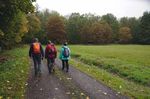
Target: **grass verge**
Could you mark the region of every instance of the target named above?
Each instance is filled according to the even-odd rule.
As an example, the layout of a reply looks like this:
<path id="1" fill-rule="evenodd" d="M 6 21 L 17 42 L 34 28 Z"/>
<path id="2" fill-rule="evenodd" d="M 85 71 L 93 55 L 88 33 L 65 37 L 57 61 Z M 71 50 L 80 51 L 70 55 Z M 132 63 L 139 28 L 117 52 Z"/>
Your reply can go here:
<path id="1" fill-rule="evenodd" d="M 24 97 L 25 90 L 26 86 L 26 84 L 29 68 L 29 62 L 27 56 L 28 58 L 27 53 L 28 53 L 27 47 L 24 46 L 23 48 L 17 48 L 7 51 L 6 51 L 3 53 L 1 53 L 1 56 L 6 56 L 7 58 L 7 60 L 0 63 L 0 99 L 23 99 Z"/>

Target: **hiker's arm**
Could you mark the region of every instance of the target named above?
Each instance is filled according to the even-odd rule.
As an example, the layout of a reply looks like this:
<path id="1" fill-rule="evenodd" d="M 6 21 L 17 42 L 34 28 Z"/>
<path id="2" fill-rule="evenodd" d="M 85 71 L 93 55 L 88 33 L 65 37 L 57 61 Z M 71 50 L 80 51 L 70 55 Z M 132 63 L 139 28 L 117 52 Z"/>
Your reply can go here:
<path id="1" fill-rule="evenodd" d="M 44 57 L 44 53 L 41 43 L 40 46 L 42 57 Z"/>
<path id="2" fill-rule="evenodd" d="M 33 47 L 31 43 L 29 51 L 29 57 L 32 57 L 32 53 Z"/>
<path id="3" fill-rule="evenodd" d="M 47 55 L 48 51 L 47 53 L 48 49 L 48 46 L 46 46 L 45 51 L 45 58 L 47 58 Z"/>
<path id="4" fill-rule="evenodd" d="M 62 47 L 60 50 L 59 59 L 62 59 Z"/>
<path id="5" fill-rule="evenodd" d="M 54 47 L 55 49 L 55 59 L 57 56 L 57 51 L 56 47 Z"/>

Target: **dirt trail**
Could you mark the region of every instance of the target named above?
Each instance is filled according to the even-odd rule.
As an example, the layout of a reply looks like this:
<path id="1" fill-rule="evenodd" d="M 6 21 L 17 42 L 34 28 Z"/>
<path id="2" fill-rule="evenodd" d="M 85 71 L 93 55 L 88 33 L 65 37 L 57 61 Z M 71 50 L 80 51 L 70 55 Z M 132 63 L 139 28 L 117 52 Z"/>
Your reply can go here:
<path id="1" fill-rule="evenodd" d="M 86 99 L 84 98 L 79 98 L 71 97 L 71 95 L 65 94 L 69 91 L 67 90 L 72 88 L 66 88 L 62 80 L 58 79 L 60 78 L 56 76 L 58 75 L 53 74 L 49 75 L 45 61 L 43 64 L 42 62 L 42 66 L 41 68 L 42 72 L 42 76 L 39 78 L 34 77 L 34 70 L 33 65 L 32 63 L 31 71 L 28 82 L 28 86 L 26 92 L 26 99 Z M 70 77 L 73 85 L 78 87 L 80 89 L 84 91 L 85 96 L 88 95 L 90 99 L 127 99 L 127 97 L 125 96 L 123 96 L 112 90 L 108 87 L 90 77 L 86 74 L 76 69 L 71 66 L 70 65 L 70 69 L 68 73 L 62 72 L 66 77 Z M 56 62 L 57 67 L 61 69 L 61 61 L 57 59 Z M 80 91 L 76 93 L 82 93 Z M 79 97 L 80 94 L 78 94 Z M 76 91 L 76 88 L 75 89 Z"/>

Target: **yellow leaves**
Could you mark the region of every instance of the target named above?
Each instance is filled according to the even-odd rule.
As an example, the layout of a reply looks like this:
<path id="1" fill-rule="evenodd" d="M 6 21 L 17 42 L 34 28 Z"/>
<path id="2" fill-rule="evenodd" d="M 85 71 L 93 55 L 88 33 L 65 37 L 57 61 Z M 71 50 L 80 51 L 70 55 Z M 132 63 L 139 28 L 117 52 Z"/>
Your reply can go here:
<path id="1" fill-rule="evenodd" d="M 2 95 L 1 97 L 0 95 L 0 99 L 3 99 Z"/>

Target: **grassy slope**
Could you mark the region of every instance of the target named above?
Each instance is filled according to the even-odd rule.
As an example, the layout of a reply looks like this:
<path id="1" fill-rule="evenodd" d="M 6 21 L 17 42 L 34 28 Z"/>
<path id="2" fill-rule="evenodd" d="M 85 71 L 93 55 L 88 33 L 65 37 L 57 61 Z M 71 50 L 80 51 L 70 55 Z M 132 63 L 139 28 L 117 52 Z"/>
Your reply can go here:
<path id="1" fill-rule="evenodd" d="M 18 48 L 8 51 L 7 51 L 3 53 L 1 53 L 1 55 L 6 56 L 8 56 L 8 60 L 4 62 L 0 63 L 0 97 L 3 97 L 4 99 L 8 98 L 13 99 L 22 99 L 24 96 L 25 89 L 27 77 L 29 69 L 29 63 L 27 54 L 28 52 L 27 47 L 23 47 L 25 48 Z"/>
<path id="2" fill-rule="evenodd" d="M 150 60 L 150 54 L 149 49 L 150 51 L 150 46 L 132 45 L 118 45 L 98 46 L 83 46 L 77 45 L 75 46 L 70 46 L 72 52 L 72 56 L 77 58 L 76 59 L 79 61 L 71 60 L 71 64 L 72 64 L 77 68 L 82 71 L 86 73 L 100 81 L 101 81 L 107 85 L 120 92 L 128 95 L 132 97 L 137 98 L 149 97 L 150 92 L 150 88 L 145 86 L 149 86 L 150 76 L 150 63 L 149 58 Z M 112 75 L 112 73 L 114 74 L 116 75 Z"/>

